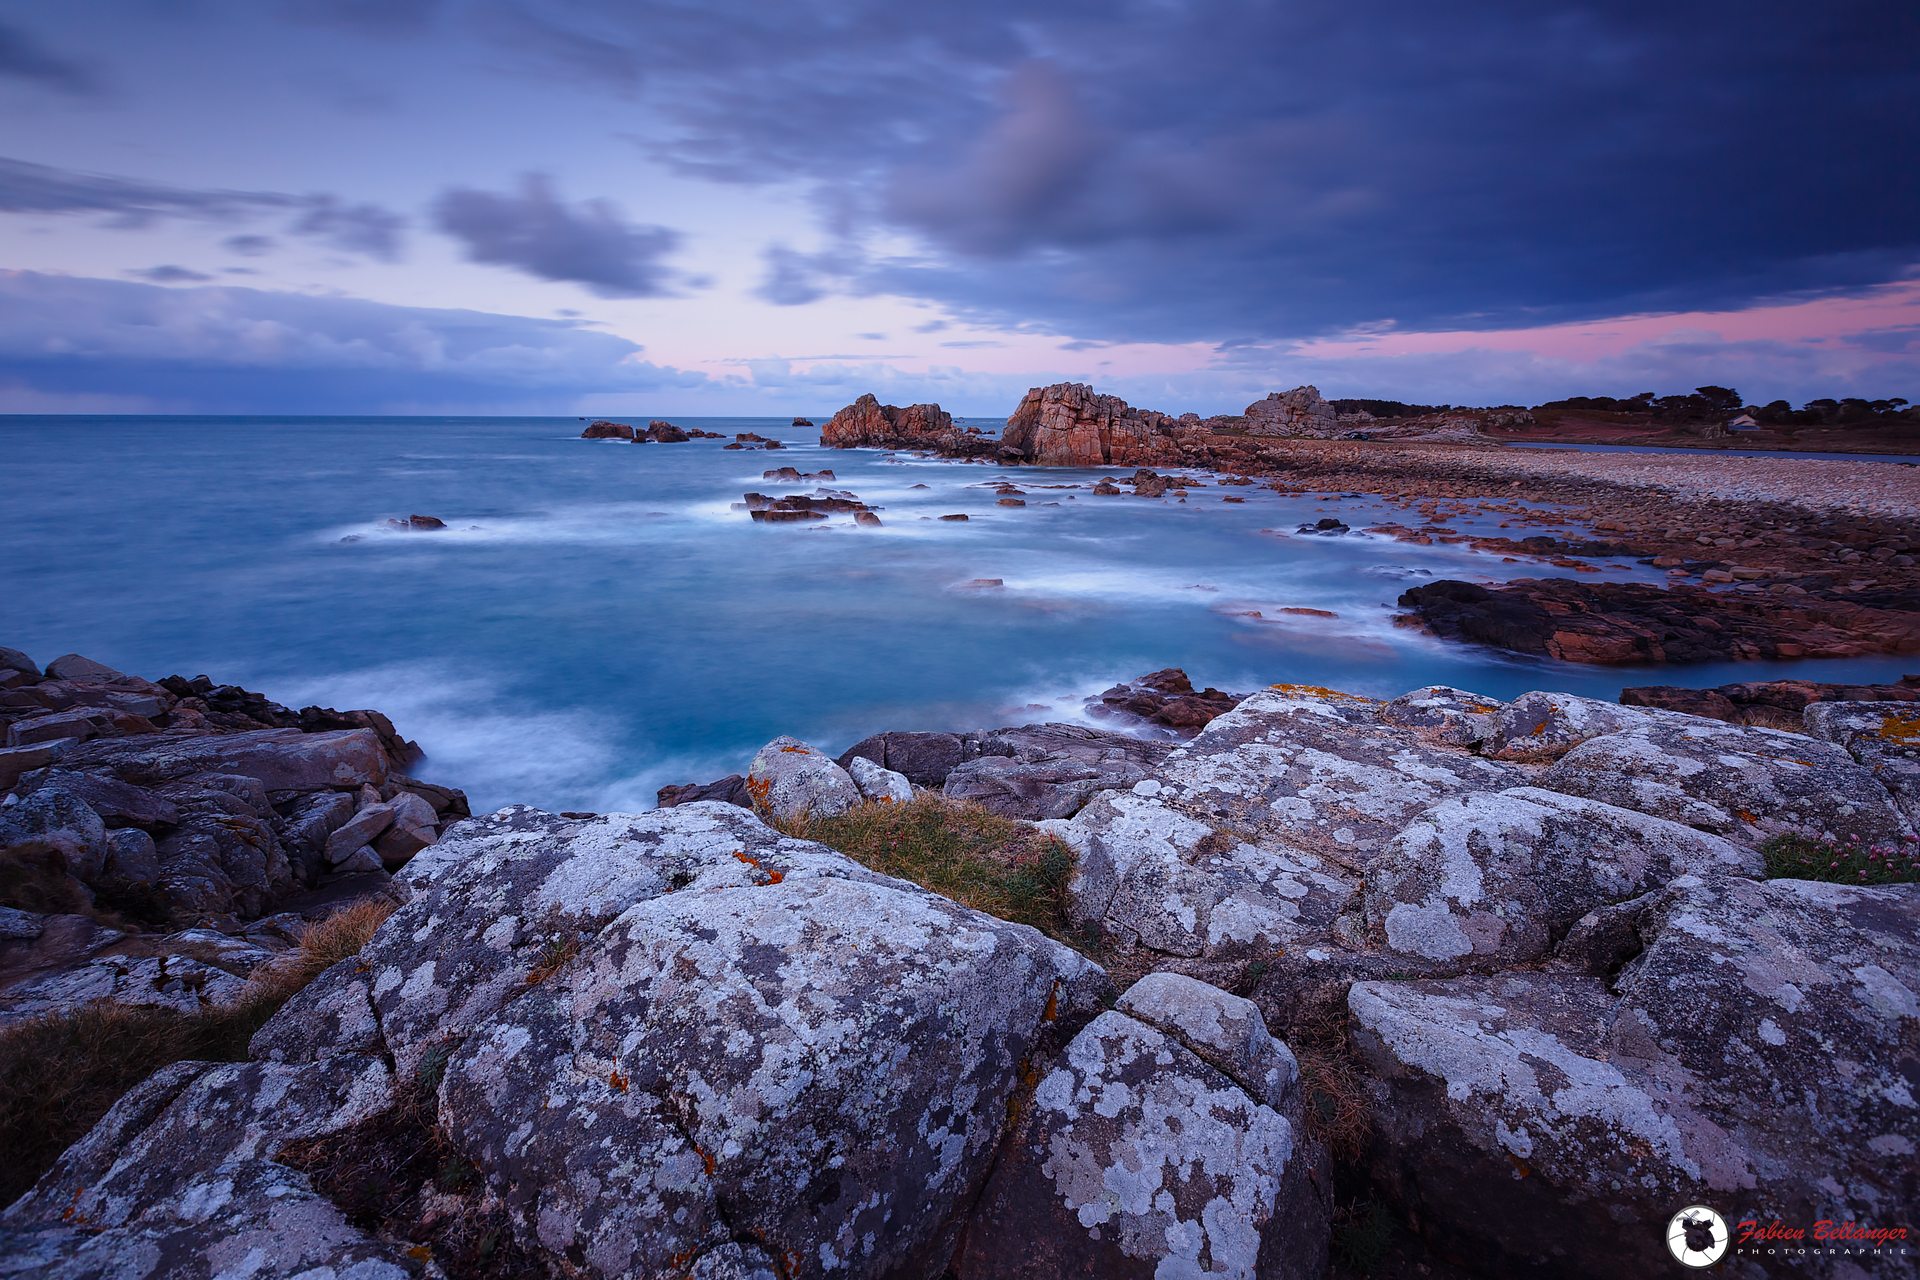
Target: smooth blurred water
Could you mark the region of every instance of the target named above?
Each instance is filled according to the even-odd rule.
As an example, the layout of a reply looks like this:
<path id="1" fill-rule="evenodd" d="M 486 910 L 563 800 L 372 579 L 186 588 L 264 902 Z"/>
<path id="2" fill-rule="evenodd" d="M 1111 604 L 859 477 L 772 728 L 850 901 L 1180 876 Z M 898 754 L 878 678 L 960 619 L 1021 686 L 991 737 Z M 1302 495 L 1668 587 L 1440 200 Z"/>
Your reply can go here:
<path id="1" fill-rule="evenodd" d="M 1710 684 L 1789 673 L 1815 678 L 1893 678 L 1908 660 L 1622 670 L 1525 661 L 1432 640 L 1392 625 L 1393 600 L 1422 576 L 1514 577 L 1544 570 L 1457 548 L 1409 546 L 1378 537 L 1282 538 L 1265 533 L 1335 513 L 1355 527 L 1406 514 L 1370 498 L 1321 503 L 1251 487 L 1193 489 L 1187 504 L 1041 487 L 1089 483 L 1100 473 L 1009 469 L 818 448 L 816 431 L 759 419 L 678 419 L 684 425 L 777 436 L 792 446 L 778 452 L 724 451 L 718 441 L 643 446 L 579 440 L 575 418 L 237 419 L 0 417 L 0 640 L 44 661 L 73 650 L 143 675 L 202 674 L 259 689 L 286 703 L 378 707 L 429 751 L 424 775 L 468 788 L 478 808 L 519 800 L 553 808 L 648 808 L 658 785 L 737 771 L 768 737 L 790 732 L 833 750 L 878 729 L 963 728 L 1079 716 L 1085 695 L 1158 666 L 1183 665 L 1197 682 L 1238 690 L 1286 680 L 1388 695 L 1436 681 L 1505 696 L 1544 686 L 1612 697 L 1632 683 Z M 796 492 L 760 477 L 779 465 L 836 471 L 837 484 L 882 509 L 884 524 L 757 525 L 729 507 L 746 491 Z M 389 533 L 382 519 L 417 512 L 445 518 L 446 533 Z M 1004 476 L 1028 490 L 1026 509 L 999 508 L 988 482 Z M 1285 606 L 1335 610 L 1335 619 L 1276 615 Z M 998 577 L 1003 590 L 966 589 L 970 579 Z M 1612 566 L 1611 576 L 1657 577 L 1638 566 Z M 922 518 L 965 511 L 967 524 Z"/>

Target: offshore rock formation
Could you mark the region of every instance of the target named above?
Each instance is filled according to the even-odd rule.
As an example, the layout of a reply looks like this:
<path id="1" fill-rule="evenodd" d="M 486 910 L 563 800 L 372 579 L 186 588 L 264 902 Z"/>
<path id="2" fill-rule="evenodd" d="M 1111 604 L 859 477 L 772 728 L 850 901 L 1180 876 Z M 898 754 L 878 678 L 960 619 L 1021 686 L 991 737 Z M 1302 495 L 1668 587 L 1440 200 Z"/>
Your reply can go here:
<path id="1" fill-rule="evenodd" d="M 1285 392 L 1276 392 L 1248 406 L 1244 413 L 1248 434 L 1258 436 L 1333 438 L 1345 431 L 1334 407 L 1322 397 L 1316 386 L 1308 385 Z"/>
<path id="2" fill-rule="evenodd" d="M 950 456 L 990 455 L 993 451 L 992 443 L 955 426 L 951 416 L 936 404 L 918 404 L 907 406 L 881 405 L 873 394 L 866 394 L 834 414 L 822 429 L 820 441 L 823 446 L 844 448 L 865 447 L 924 449 Z"/>

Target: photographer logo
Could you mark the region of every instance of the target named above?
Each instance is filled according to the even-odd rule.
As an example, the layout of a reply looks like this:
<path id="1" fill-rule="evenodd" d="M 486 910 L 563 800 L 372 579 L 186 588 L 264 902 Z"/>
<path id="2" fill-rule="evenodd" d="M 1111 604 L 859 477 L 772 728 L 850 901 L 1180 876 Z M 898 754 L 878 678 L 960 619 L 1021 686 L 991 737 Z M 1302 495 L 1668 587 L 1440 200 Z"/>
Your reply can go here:
<path id="1" fill-rule="evenodd" d="M 1731 1239 L 1727 1222 L 1718 1212 L 1704 1205 L 1689 1205 L 1673 1215 L 1667 1226 L 1666 1243 L 1674 1258 L 1683 1265 L 1692 1268 L 1705 1268 L 1719 1261 L 1727 1252 Z"/>

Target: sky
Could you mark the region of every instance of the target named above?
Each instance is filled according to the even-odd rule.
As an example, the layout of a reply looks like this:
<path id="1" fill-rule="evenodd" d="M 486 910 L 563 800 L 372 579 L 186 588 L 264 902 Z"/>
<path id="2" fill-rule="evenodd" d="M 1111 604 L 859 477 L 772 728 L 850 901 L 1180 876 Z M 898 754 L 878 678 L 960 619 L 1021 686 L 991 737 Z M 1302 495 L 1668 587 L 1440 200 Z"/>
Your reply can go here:
<path id="1" fill-rule="evenodd" d="M 1730 384 L 1751 400 L 1920 394 L 1920 8 L 1908 0 L 1615 0 L 1574 6 L 1542 0 L 1248 0 L 921 0 L 251 0 L 0 2 L 0 412 L 825 414 L 863 393 L 1000 417 L 1030 385 L 1080 380 L 1166 412 L 1234 412 L 1268 392 L 1312 381 L 1328 395 L 1480 405 Z"/>

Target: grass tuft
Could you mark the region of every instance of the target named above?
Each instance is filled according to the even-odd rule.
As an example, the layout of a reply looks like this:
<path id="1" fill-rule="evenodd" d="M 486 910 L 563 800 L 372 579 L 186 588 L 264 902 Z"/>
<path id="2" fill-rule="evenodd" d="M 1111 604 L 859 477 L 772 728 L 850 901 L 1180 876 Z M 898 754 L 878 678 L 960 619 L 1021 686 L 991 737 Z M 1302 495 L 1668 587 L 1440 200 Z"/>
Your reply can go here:
<path id="1" fill-rule="evenodd" d="M 906 803 L 866 803 L 834 818 L 801 817 L 776 823 L 785 834 L 826 844 L 875 871 L 910 881 L 962 904 L 1009 921 L 1030 925 L 1068 945 L 1091 953 L 1095 944 L 1068 922 L 1066 888 L 1075 866 L 1073 854 L 1062 841 L 1027 824 L 990 813 L 982 807 L 923 790 Z"/>
<path id="2" fill-rule="evenodd" d="M 1920 882 L 1920 843 L 1909 837 L 1898 842 L 1864 843 L 1856 837 L 1836 841 L 1794 833 L 1772 837 L 1760 845 L 1767 879 L 1803 879 L 1855 885 L 1882 885 Z"/>
<path id="3" fill-rule="evenodd" d="M 0 1206 L 11 1202 L 24 1192 L 129 1089 L 163 1067 L 179 1061 L 243 1061 L 253 1034 L 290 998 L 331 964 L 358 951 L 395 907 L 383 899 L 368 899 L 351 905 L 306 930 L 297 949 L 257 970 L 235 1001 L 184 1013 L 166 1009 L 99 1003 L 24 1021 L 0 1030 L 0 1148 L 11 1157 L 0 1168 Z"/>

